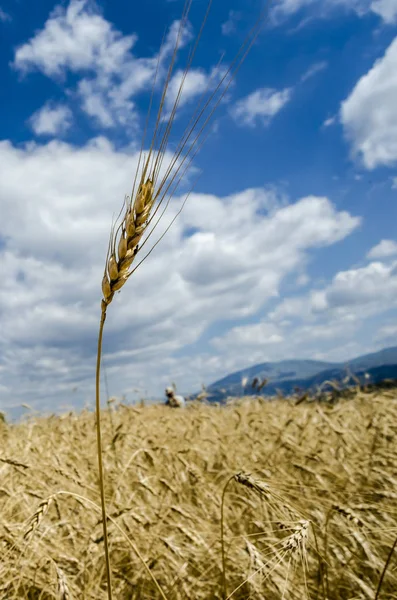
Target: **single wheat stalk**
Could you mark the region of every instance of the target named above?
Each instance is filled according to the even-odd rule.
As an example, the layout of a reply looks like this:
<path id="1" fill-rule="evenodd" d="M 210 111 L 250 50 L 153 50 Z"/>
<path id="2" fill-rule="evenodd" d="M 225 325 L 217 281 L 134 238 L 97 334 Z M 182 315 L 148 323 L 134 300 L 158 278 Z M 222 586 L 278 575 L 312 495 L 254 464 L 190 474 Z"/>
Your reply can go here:
<path id="1" fill-rule="evenodd" d="M 224 534 L 224 510 L 226 491 L 231 481 L 233 480 L 264 496 L 267 501 L 271 501 L 271 494 L 269 486 L 264 482 L 253 477 L 248 473 L 240 472 L 229 477 L 224 486 L 222 494 L 221 505 L 221 518 L 220 522 L 221 544 L 222 572 L 222 598 L 225 600 L 229 597 L 227 593 L 226 570 L 226 558 Z M 241 415 L 239 415 L 240 419 L 241 421 Z"/>
<path id="2" fill-rule="evenodd" d="M 113 299 L 115 292 L 120 290 L 132 274 L 151 252 L 168 230 L 182 209 L 189 195 L 185 199 L 180 210 L 157 241 L 136 266 L 132 268 L 134 260 L 161 220 L 170 201 L 195 156 L 208 136 L 203 134 L 214 112 L 224 96 L 259 32 L 265 12 L 264 10 L 247 36 L 228 69 L 226 69 L 215 89 L 205 101 L 207 89 L 198 103 L 185 130 L 161 181 L 159 177 L 176 113 L 188 73 L 213 1 L 208 0 L 207 9 L 197 36 L 187 62 L 171 112 L 165 120 L 167 124 L 161 122 L 169 84 L 171 79 L 181 38 L 187 23 L 192 0 L 186 0 L 183 11 L 171 60 L 162 93 L 153 136 L 147 156 L 143 159 L 143 147 L 150 114 L 149 110 L 131 196 L 124 199 L 124 213 L 120 223 L 112 227 L 102 283 L 101 313 L 98 338 L 96 372 L 96 424 L 98 464 L 106 570 L 108 600 L 112 600 L 111 572 L 107 528 L 107 515 L 104 488 L 104 473 L 102 457 L 102 440 L 100 416 L 100 372 L 103 332 L 107 308 Z M 159 141 L 158 134 L 162 125 L 164 133 Z M 161 206 L 165 200 L 165 207 L 160 211 Z"/>

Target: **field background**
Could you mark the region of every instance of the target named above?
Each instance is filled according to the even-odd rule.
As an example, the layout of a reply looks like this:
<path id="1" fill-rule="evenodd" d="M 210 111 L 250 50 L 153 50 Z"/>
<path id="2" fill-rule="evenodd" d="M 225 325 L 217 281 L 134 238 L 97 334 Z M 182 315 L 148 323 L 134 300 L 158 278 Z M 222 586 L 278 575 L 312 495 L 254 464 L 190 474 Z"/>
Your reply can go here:
<path id="1" fill-rule="evenodd" d="M 221 505 L 224 488 L 224 535 L 227 597 L 238 599 L 285 599 L 374 600 L 381 575 L 397 533 L 397 391 L 356 392 L 354 397 L 329 404 L 280 398 L 271 402 L 258 398 L 237 398 L 224 407 L 193 402 L 183 411 L 160 406 L 127 406 L 115 402 L 103 414 L 104 462 L 105 466 L 114 596 L 118 600 L 162 598 L 148 571 L 156 578 L 167 599 L 222 599 Z M 8 599 L 107 599 L 102 531 L 100 520 L 94 414 L 85 412 L 31 419 L 16 425 L 0 422 L 0 598 Z M 397 599 L 397 553 L 392 556 L 377 599 Z M 258 487 L 245 485 L 232 476 L 241 473 Z M 306 541 L 302 532 L 302 522 L 309 521 Z M 149 569 L 143 567 L 137 549 Z"/>

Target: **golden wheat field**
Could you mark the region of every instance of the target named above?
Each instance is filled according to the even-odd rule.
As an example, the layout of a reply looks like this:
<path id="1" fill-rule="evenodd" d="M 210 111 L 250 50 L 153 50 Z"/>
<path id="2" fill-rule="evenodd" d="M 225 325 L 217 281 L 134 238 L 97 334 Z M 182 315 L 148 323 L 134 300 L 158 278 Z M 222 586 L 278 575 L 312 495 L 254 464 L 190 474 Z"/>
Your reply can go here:
<path id="1" fill-rule="evenodd" d="M 341 400 L 333 405 L 311 402 L 296 404 L 289 398 L 266 402 L 259 398 L 237 399 L 223 407 L 192 402 L 184 411 L 160 406 L 129 406 L 115 403 L 103 412 L 103 434 L 113 591 L 116 599 L 273 599 L 385 600 L 397 597 L 397 557 L 392 550 L 397 533 L 397 391 L 357 393 L 353 399 Z M 106 583 L 101 512 L 99 507 L 94 414 L 87 411 L 32 419 L 16 425 L 0 424 L 1 451 L 0 456 L 0 599 L 106 599 Z"/>

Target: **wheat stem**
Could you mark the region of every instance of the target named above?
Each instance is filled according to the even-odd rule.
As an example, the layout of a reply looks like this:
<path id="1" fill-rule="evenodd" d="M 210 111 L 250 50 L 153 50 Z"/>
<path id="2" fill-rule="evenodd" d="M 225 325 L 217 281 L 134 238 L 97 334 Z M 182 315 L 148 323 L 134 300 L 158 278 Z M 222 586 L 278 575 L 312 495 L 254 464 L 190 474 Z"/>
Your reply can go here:
<path id="1" fill-rule="evenodd" d="M 389 566 L 392 556 L 397 545 L 397 537 L 396 537 L 392 546 L 390 550 L 386 561 L 381 575 L 379 581 L 376 592 L 374 600 L 378 600 L 380 592 L 386 572 Z"/>
<path id="2" fill-rule="evenodd" d="M 225 556 L 224 533 L 224 506 L 226 490 L 230 482 L 236 476 L 232 475 L 227 481 L 223 489 L 221 503 L 221 521 L 220 525 L 221 529 L 221 544 L 222 566 L 222 594 L 223 600 L 225 600 L 227 596 L 226 579 L 226 569 Z"/>
<path id="3" fill-rule="evenodd" d="M 106 303 L 102 300 L 101 309 L 101 314 L 98 338 L 97 360 L 96 369 L 96 422 L 97 444 L 98 468 L 100 493 L 101 497 L 102 522 L 103 528 L 104 544 L 106 568 L 108 600 L 112 600 L 112 593 L 111 572 L 109 550 L 107 530 L 107 516 L 105 496 L 104 485 L 104 475 L 102 455 L 102 441 L 101 432 L 100 409 L 100 369 L 102 349 L 103 330 L 106 317 Z"/>

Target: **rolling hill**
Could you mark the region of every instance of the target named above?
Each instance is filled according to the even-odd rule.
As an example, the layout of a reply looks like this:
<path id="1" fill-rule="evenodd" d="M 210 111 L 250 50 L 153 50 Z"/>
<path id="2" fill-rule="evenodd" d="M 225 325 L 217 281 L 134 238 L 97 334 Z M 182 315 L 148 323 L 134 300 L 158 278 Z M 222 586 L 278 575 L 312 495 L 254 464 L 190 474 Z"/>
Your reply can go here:
<path id="1" fill-rule="evenodd" d="M 285 394 L 292 394 L 296 388 L 306 391 L 316 391 L 320 385 L 329 380 L 337 381 L 341 385 L 347 385 L 353 381 L 346 381 L 349 372 L 363 382 L 378 383 L 385 379 L 397 379 L 397 346 L 380 350 L 380 351 L 360 356 L 349 361 L 336 363 L 308 360 L 288 360 L 262 363 L 235 372 L 213 383 L 207 387 L 209 401 L 223 401 L 230 396 L 236 396 L 258 394 L 257 390 L 252 384 L 255 378 L 260 381 L 267 380 L 267 382 L 261 390 L 259 394 L 266 396 L 274 395 L 279 391 Z"/>

